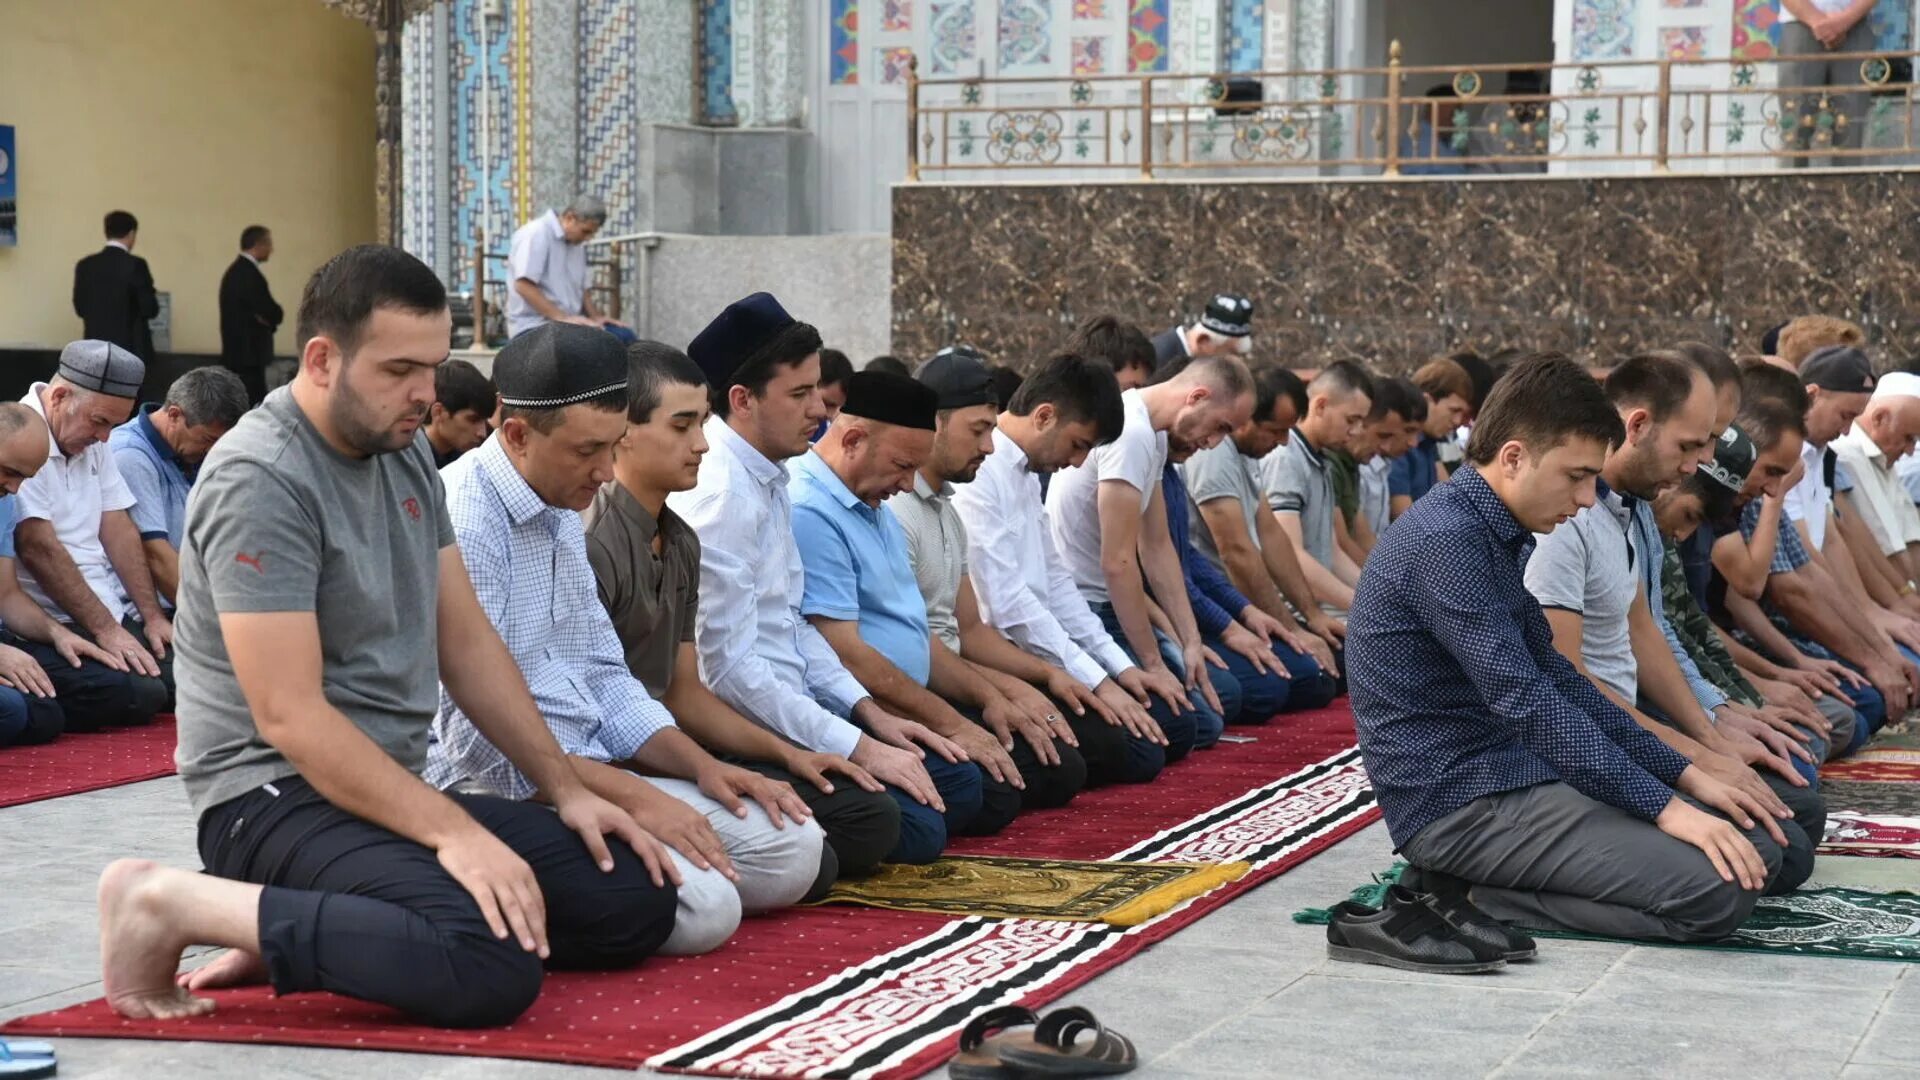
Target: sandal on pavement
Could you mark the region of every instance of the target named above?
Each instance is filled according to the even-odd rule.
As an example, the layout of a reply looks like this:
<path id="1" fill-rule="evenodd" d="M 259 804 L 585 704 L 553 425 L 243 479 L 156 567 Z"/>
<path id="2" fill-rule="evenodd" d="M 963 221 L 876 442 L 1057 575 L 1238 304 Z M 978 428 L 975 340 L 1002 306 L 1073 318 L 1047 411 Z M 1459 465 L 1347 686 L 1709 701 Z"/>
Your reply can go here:
<path id="1" fill-rule="evenodd" d="M 1000 1052 L 1015 1039 L 1028 1040 L 1030 1035 L 1016 1036 L 1005 1034 L 1014 1028 L 1034 1026 L 1039 1021 L 1033 1011 L 1021 1006 L 1000 1006 L 982 1013 L 972 1019 L 962 1031 L 959 1041 L 959 1053 L 949 1062 L 948 1073 L 955 1080 L 1010 1080 L 1019 1074 L 1002 1063 Z"/>
<path id="2" fill-rule="evenodd" d="M 55 1076 L 57 1070 L 54 1047 L 48 1042 L 0 1039 L 0 1078 L 12 1080 Z"/>
<path id="3" fill-rule="evenodd" d="M 1023 1077 L 1087 1077 L 1113 1075 L 1131 1071 L 1138 1066 L 1138 1055 L 1132 1043 L 1124 1035 L 1105 1029 L 1089 1011 L 1080 1006 L 1058 1009 L 1044 1017 L 1037 1026 L 1032 1040 L 1009 1043 L 1001 1050 L 1001 1060 Z M 1082 1036 L 1091 1034 L 1091 1038 L 1082 1042 Z"/>

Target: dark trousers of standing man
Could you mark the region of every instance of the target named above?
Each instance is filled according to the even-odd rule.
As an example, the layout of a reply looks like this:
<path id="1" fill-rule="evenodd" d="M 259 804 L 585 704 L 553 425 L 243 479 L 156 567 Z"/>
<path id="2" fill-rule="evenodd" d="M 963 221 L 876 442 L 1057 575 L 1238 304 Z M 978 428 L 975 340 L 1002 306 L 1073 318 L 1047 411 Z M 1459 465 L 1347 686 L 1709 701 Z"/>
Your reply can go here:
<path id="1" fill-rule="evenodd" d="M 440 864 L 434 851 L 335 807 L 301 778 L 290 776 L 207 810 L 199 822 L 199 849 L 209 874 L 264 885 L 259 904 L 260 955 L 277 994 L 324 990 L 397 1008 L 416 1021 L 444 1027 L 492 1027 L 513 1021 L 536 999 L 543 981 L 543 963 L 512 939 L 496 940 L 473 897 Z M 545 901 L 551 968 L 610 969 L 633 965 L 658 950 L 674 928 L 677 891 L 671 884 L 655 886 L 639 857 L 625 843 L 609 838 L 616 869 L 601 872 L 582 840 L 545 806 L 484 796 L 448 795 L 530 865 Z"/>
<path id="2" fill-rule="evenodd" d="M 1826 151 L 1858 149 L 1863 146 L 1870 101 L 1860 59 L 1830 60 L 1829 55 L 1872 51 L 1876 43 L 1869 18 L 1863 18 L 1851 28 L 1843 41 L 1834 49 L 1825 48 L 1803 22 L 1782 24 L 1780 78 L 1783 116 L 1792 123 L 1782 148 L 1791 151 L 1811 151 L 1810 155 L 1788 158 L 1790 167 L 1806 167 L 1812 164 L 1850 165 L 1859 163 L 1842 156 L 1823 163 L 1818 158 Z"/>

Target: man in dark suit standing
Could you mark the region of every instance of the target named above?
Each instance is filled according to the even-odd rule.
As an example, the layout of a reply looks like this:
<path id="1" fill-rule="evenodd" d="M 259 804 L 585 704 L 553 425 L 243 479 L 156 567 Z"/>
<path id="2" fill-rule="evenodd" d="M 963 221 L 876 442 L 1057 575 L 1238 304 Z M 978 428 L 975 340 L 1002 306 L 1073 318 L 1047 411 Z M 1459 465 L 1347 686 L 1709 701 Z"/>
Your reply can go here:
<path id="1" fill-rule="evenodd" d="M 104 228 L 107 244 L 103 249 L 80 260 L 75 267 L 73 305 L 84 326 L 83 338 L 112 342 L 149 364 L 155 359 L 150 322 L 159 313 L 159 303 L 147 261 L 132 254 L 138 230 L 137 218 L 124 210 L 116 210 L 105 215 Z"/>
<path id="2" fill-rule="evenodd" d="M 254 405 L 265 397 L 265 366 L 273 359 L 274 335 L 283 318 L 283 310 L 274 300 L 260 266 L 272 256 L 272 235 L 264 225 L 250 225 L 241 232 L 240 253 L 222 276 L 219 297 L 223 365 L 240 376 Z"/>

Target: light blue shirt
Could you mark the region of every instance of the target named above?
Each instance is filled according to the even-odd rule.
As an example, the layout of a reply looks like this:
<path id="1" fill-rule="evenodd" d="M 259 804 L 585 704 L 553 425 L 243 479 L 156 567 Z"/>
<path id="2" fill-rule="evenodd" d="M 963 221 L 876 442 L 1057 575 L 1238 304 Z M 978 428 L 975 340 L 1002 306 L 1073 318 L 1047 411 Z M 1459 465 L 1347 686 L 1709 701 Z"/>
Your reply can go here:
<path id="1" fill-rule="evenodd" d="M 701 463 L 695 489 L 670 495 L 667 504 L 699 535 L 701 563 L 696 639 L 703 681 L 726 702 L 752 720 L 809 750 L 852 755 L 862 732 L 846 719 L 868 692 L 846 670 L 819 632 L 798 613 L 805 576 L 794 536 L 786 468 L 763 455 L 716 415 L 704 427 L 711 448 Z"/>
<path id="2" fill-rule="evenodd" d="M 15 558 L 14 527 L 16 513 L 14 495 L 0 495 L 0 558 Z"/>
<path id="3" fill-rule="evenodd" d="M 566 754 L 609 763 L 628 761 L 654 734 L 674 726 L 671 715 L 631 674 L 613 623 L 598 599 L 596 579 L 587 558 L 584 526 L 579 513 L 548 505 L 524 480 L 507 456 L 497 434 L 441 472 L 455 536 L 481 605 L 519 666 L 545 722 Z M 425 779 L 442 790 L 464 781 L 508 798 L 526 799 L 537 789 L 459 710 L 442 684 Z"/>
<path id="4" fill-rule="evenodd" d="M 861 638 L 917 683 L 925 687 L 931 672 L 931 638 L 925 602 L 915 577 L 904 529 L 888 506 L 872 507 L 859 500 L 817 452 L 809 451 L 796 460 L 788 486 L 793 505 L 793 530 L 804 564 L 804 585 L 800 608 L 803 615 L 857 622 Z"/>
<path id="5" fill-rule="evenodd" d="M 152 403 L 141 407 L 129 421 L 113 429 L 107 442 L 121 476 L 136 500 L 129 512 L 143 540 L 166 539 L 177 551 L 181 546 L 184 534 L 186 500 L 193 480 L 172 448 L 167 444 L 151 420 L 152 413 L 162 406 Z"/>

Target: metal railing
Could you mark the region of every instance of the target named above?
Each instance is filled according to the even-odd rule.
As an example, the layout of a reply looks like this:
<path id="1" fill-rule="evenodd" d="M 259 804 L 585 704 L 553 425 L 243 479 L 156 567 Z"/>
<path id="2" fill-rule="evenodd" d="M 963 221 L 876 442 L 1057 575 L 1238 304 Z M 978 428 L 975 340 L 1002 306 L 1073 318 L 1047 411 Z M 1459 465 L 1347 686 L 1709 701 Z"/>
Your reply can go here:
<path id="1" fill-rule="evenodd" d="M 1394 41 L 1385 67 L 1202 75 L 1155 74 L 921 79 L 917 56 L 909 63 L 906 110 L 908 181 L 982 173 L 1083 175 L 1090 172 L 1147 179 L 1246 170 L 1317 175 L 1503 172 L 1592 172 L 1883 163 L 1920 152 L 1912 71 L 1915 52 L 1829 53 L 1819 59 L 1858 67 L 1858 80 L 1832 86 L 1783 85 L 1798 57 L 1632 60 L 1460 67 L 1403 65 L 1399 41 Z"/>
<path id="2" fill-rule="evenodd" d="M 488 318 L 504 311 L 509 283 L 506 279 L 507 252 L 489 249 L 487 234 L 483 231 L 477 235 L 472 258 L 472 348 L 494 348 L 506 341 L 504 320 L 497 331 L 489 329 Z M 654 236 L 648 233 L 600 238 L 588 241 L 588 295 L 592 297 L 598 310 L 610 318 L 620 320 L 625 292 L 624 283 L 631 277 L 624 245 L 628 242 Z"/>

